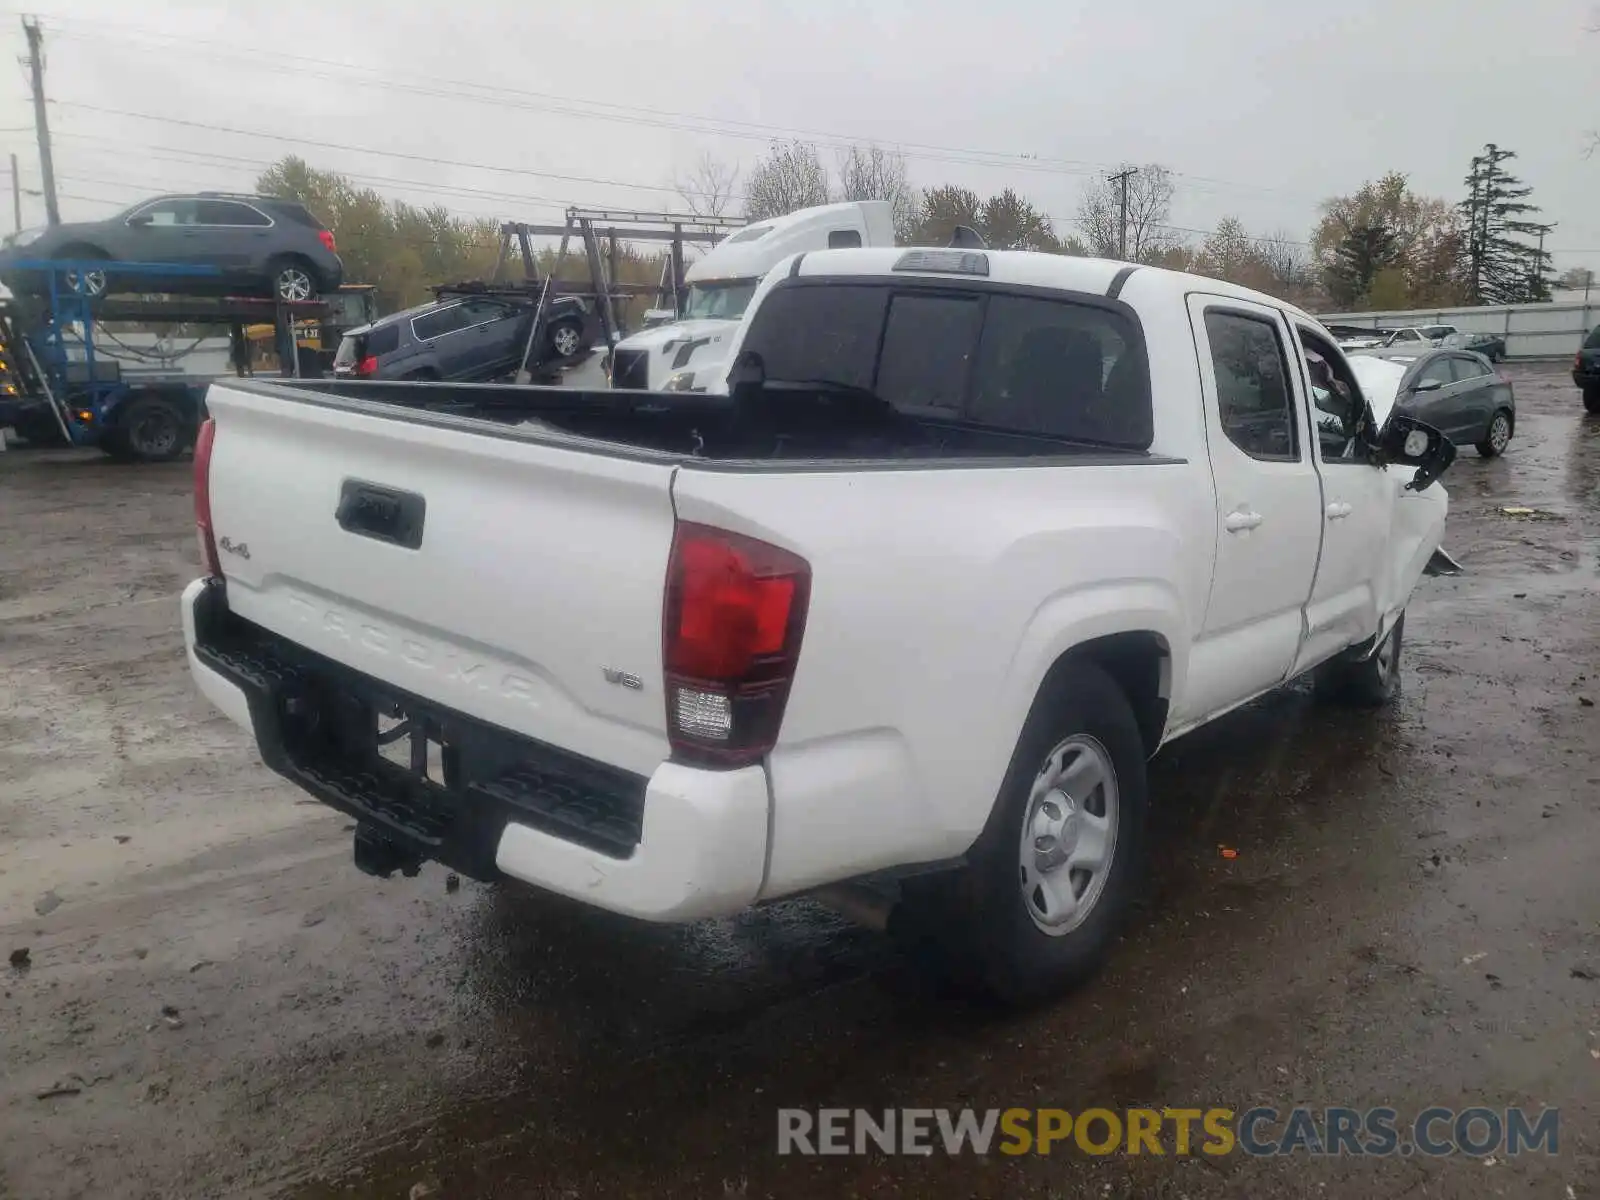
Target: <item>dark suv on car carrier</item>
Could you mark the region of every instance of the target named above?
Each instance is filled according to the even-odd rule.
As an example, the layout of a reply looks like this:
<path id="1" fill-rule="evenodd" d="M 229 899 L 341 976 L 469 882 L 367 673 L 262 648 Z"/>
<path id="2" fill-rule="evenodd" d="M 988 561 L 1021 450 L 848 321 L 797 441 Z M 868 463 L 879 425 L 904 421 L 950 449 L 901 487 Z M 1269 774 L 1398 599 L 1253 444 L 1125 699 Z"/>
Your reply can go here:
<path id="1" fill-rule="evenodd" d="M 101 221 L 70 223 L 17 232 L 0 242 L 0 280 L 14 291 L 29 293 L 48 292 L 49 273 L 17 268 L 19 262 L 47 260 L 105 263 L 123 262 L 218 268 L 218 274 L 184 273 L 167 278 L 144 271 L 119 280 L 114 267 L 85 271 L 81 286 L 75 278 L 67 281 L 91 297 L 116 291 L 167 292 L 189 295 L 261 295 L 301 302 L 337 289 L 344 279 L 332 232 L 300 202 L 258 195 L 205 192 L 156 197 Z"/>

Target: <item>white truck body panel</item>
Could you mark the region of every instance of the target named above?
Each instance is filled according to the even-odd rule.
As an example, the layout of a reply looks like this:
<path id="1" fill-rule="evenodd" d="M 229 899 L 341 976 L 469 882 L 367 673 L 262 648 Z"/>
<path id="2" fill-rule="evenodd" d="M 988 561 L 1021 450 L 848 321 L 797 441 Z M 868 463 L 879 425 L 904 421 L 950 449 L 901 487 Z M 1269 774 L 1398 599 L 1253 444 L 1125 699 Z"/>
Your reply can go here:
<path id="1" fill-rule="evenodd" d="M 689 285 L 761 280 L 773 266 L 796 253 L 826 249 L 841 237 L 854 238 L 859 246 L 884 247 L 895 245 L 891 204 L 885 201 L 851 201 L 810 207 L 746 226 L 728 237 L 687 268 L 683 279 Z M 676 375 L 689 374 L 694 390 L 717 390 L 722 386 L 730 358 L 726 352 L 743 313 L 712 319 L 688 318 L 644 330 L 617 343 L 623 360 L 634 354 L 648 355 L 648 370 L 639 384 L 648 390 L 662 390 Z"/>
<path id="2" fill-rule="evenodd" d="M 1286 347 L 1315 319 L 1275 300 L 1217 281 L 1106 261 L 989 252 L 986 282 L 1100 296 L 1115 288 L 1144 331 L 1155 426 L 1149 457 L 1044 458 L 1010 465 L 938 460 L 907 465 L 708 462 L 499 427 L 467 417 L 415 417 L 384 403 L 299 402 L 219 383 L 208 400 L 217 429 L 210 489 L 230 608 L 246 619 L 351 668 L 526 737 L 649 777 L 642 840 L 623 862 L 520 826 L 507 827 L 498 858 L 506 874 L 615 910 L 662 920 L 688 919 L 879 870 L 960 856 L 984 827 L 1024 720 L 1051 665 L 1076 646 L 1117 633 L 1153 637 L 1163 650 L 1161 741 L 1174 737 L 1381 633 L 1398 617 L 1441 535 L 1447 504 L 1442 486 L 1403 492 L 1411 469 L 1322 461 L 1314 434 L 1285 462 L 1244 455 L 1221 426 L 1204 314 L 1216 308 L 1266 321 Z M 662 598 L 675 522 L 693 522 L 760 539 L 804 558 L 813 573 L 804 639 L 777 743 L 761 765 L 726 772 L 670 762 L 662 689 Z M 345 479 L 402 487 L 427 496 L 427 540 L 414 551 L 348 536 L 330 519 Z M 895 278 L 896 250 L 808 253 L 797 276 Z M 1293 350 L 1289 382 L 1300 428 L 1315 427 L 1308 377 Z M 190 654 L 204 691 L 237 718 L 240 707 Z M 752 313 L 791 272 L 788 263 L 761 284 Z M 636 676 L 639 689 L 611 686 L 607 669 Z M 746 320 L 728 346 L 731 359 L 752 328 Z"/>

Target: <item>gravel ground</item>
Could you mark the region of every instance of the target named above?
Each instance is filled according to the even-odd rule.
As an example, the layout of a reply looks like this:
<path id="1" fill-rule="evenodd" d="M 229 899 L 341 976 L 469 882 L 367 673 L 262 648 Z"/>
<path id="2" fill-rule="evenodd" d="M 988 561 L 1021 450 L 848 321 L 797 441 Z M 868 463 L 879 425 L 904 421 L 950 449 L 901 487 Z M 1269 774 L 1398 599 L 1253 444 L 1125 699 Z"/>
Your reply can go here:
<path id="1" fill-rule="evenodd" d="M 514 887 L 447 886 L 442 870 L 380 883 L 353 869 L 347 824 L 265 771 L 246 736 L 207 708 L 186 678 L 175 599 L 196 568 L 187 467 L 124 467 L 80 452 L 7 452 L 0 469 L 0 951 L 28 951 L 27 965 L 0 968 L 0 1197 L 480 1197 L 669 1196 L 1582 1197 L 1600 1194 L 1600 756 L 1600 592 L 1600 432 L 1559 367 L 1515 366 L 1520 428 L 1503 460 L 1464 454 L 1445 479 L 1453 498 L 1447 542 L 1469 573 L 1424 582 L 1408 618 L 1404 698 L 1379 715 L 1328 711 L 1294 688 L 1180 741 L 1156 759 L 1153 881 L 1122 948 L 1097 982 L 1042 1012 L 999 1018 L 956 1005 L 880 940 L 802 901 L 685 928 L 644 927 Z M 1084 1157 L 779 1159 L 774 1152 L 778 1106 L 1122 1106 L 1169 1106 L 1560 1106 L 1561 1152 L 1508 1159 Z"/>

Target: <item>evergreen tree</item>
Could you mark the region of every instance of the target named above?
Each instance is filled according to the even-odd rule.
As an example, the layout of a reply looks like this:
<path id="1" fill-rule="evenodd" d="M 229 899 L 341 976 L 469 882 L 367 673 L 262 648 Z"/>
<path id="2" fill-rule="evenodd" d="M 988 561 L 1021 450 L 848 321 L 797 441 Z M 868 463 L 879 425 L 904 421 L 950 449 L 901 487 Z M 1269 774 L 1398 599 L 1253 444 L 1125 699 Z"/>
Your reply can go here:
<path id="1" fill-rule="evenodd" d="M 1460 205 L 1467 230 L 1468 287 L 1471 300 L 1481 304 L 1506 304 L 1549 300 L 1551 259 L 1543 249 L 1543 238 L 1554 226 L 1529 219 L 1542 210 L 1528 201 L 1532 189 L 1501 165 L 1517 155 L 1491 143 L 1473 160 L 1465 182 L 1470 196 Z"/>

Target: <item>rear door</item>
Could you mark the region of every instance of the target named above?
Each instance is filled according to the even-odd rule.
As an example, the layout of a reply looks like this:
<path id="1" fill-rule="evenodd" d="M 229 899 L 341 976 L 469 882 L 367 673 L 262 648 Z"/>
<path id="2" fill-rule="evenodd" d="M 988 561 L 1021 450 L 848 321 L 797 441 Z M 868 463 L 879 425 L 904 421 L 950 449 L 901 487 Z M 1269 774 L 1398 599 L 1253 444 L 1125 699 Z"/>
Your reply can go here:
<path id="1" fill-rule="evenodd" d="M 250 265 L 265 260 L 267 243 L 274 223 L 269 216 L 250 205 L 240 201 L 213 199 L 197 199 L 196 204 L 196 220 L 192 232 L 193 243 L 202 259 L 221 268 L 231 278 L 239 278 L 249 273 Z"/>
<path id="2" fill-rule="evenodd" d="M 1466 355 L 1452 355 L 1450 361 L 1451 370 L 1456 381 L 1453 390 L 1453 404 L 1458 424 L 1456 433 L 1451 434 L 1453 440 L 1463 444 L 1474 444 L 1483 438 L 1496 402 L 1499 378 L 1489 365 L 1475 357 Z"/>
<path id="3" fill-rule="evenodd" d="M 1299 358 L 1291 352 L 1290 331 L 1278 310 L 1230 298 L 1192 294 L 1189 302 L 1193 332 L 1198 345 L 1216 497 L 1217 549 L 1214 576 L 1202 633 L 1194 651 L 1190 680 L 1194 716 L 1208 715 L 1259 693 L 1286 678 L 1300 647 L 1303 609 L 1312 590 L 1320 542 L 1322 498 L 1294 382 Z"/>
<path id="4" fill-rule="evenodd" d="M 469 317 L 461 301 L 440 305 L 411 319 L 412 332 L 420 355 L 436 369 L 443 379 L 457 378 L 469 359 L 470 342 L 461 336 Z"/>

